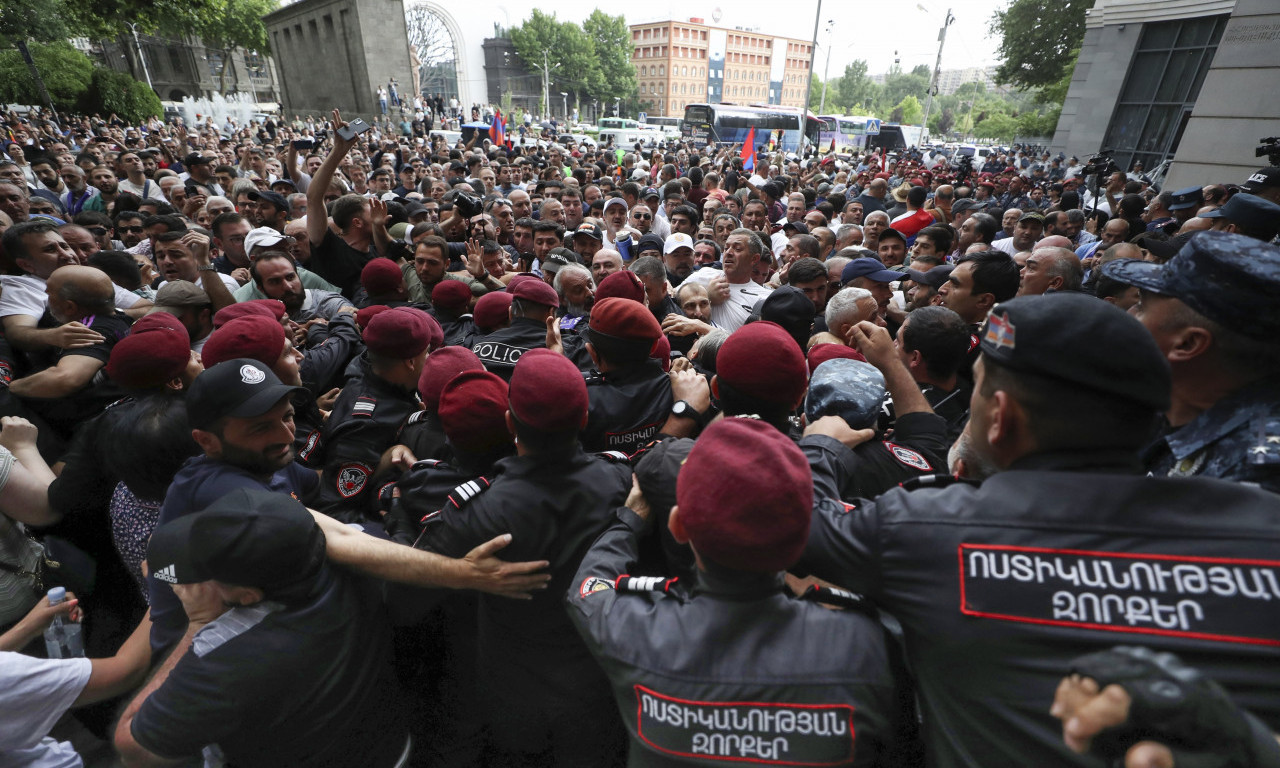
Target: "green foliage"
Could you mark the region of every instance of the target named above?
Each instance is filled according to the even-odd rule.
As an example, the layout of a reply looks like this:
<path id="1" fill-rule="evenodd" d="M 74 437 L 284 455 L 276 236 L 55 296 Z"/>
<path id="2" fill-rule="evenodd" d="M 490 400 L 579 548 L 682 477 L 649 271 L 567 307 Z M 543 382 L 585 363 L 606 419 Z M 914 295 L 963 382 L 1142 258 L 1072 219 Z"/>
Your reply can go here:
<path id="1" fill-rule="evenodd" d="M 135 124 L 162 113 L 162 106 L 159 98 L 153 90 L 145 84 L 124 73 L 102 68 L 94 68 L 90 86 L 83 96 L 80 110 L 87 114 L 98 113 L 104 116 L 114 113 L 131 124 Z"/>
<path id="2" fill-rule="evenodd" d="M 611 16 L 596 8 L 583 23 L 583 28 L 591 44 L 598 74 L 592 81 L 592 87 L 589 91 L 590 96 L 603 102 L 607 102 L 626 97 L 635 92 L 637 86 L 635 69 L 630 60 L 631 45 L 629 28 L 621 15 Z"/>
<path id="3" fill-rule="evenodd" d="M 91 61 L 67 42 L 60 41 L 47 44 L 31 43 L 28 48 L 57 110 L 74 110 L 88 86 L 93 70 Z M 16 49 L 0 51 L 0 103 L 41 104 L 43 100 L 26 64 Z"/>
<path id="4" fill-rule="evenodd" d="M 1011 0 L 1007 9 L 994 13 L 989 30 L 1001 40 L 997 53 L 1001 61 L 996 73 L 996 81 L 1024 89 L 1047 87 L 1059 82 L 1065 73 L 1069 76 L 1075 60 L 1072 51 L 1080 47 L 1085 31 L 1084 23 L 1086 11 L 1094 5 L 1094 0 Z"/>
<path id="5" fill-rule="evenodd" d="M 19 12 L 11 5 L 0 6 L 0 39 L 5 41 L 30 40 L 43 43 L 67 39 L 68 30 L 64 20 L 62 0 L 24 0 Z"/>
<path id="6" fill-rule="evenodd" d="M 1011 141 L 1019 132 L 1019 121 L 1005 113 L 994 113 L 977 123 L 973 130 L 975 136 L 982 139 L 999 139 L 1005 141 Z"/>
<path id="7" fill-rule="evenodd" d="M 224 65 L 219 75 L 219 91 L 227 93 L 226 75 L 231 69 L 232 51 L 238 47 L 256 51 L 265 55 L 270 52 L 270 43 L 261 16 L 276 10 L 278 0 L 206 0 L 206 3 L 195 17 L 190 31 L 199 36 L 208 48 L 221 51 Z"/>
<path id="8" fill-rule="evenodd" d="M 866 110 L 865 105 L 869 101 L 873 102 L 879 96 L 880 86 L 873 82 L 867 74 L 867 63 L 862 60 L 857 60 L 847 65 L 837 84 L 832 82 L 832 89 L 838 93 L 837 102 L 846 114 L 859 114 Z"/>
<path id="9" fill-rule="evenodd" d="M 923 117 L 923 108 L 919 100 L 913 95 L 908 95 L 901 100 L 895 108 L 895 111 L 901 110 L 900 122 L 907 125 L 918 125 L 921 121 Z"/>
<path id="10" fill-rule="evenodd" d="M 928 90 L 929 82 L 929 76 L 913 72 L 909 74 L 897 73 L 891 73 L 885 79 L 882 98 L 883 102 L 890 105 L 898 104 L 908 96 L 914 96 L 918 101 L 924 99 Z"/>

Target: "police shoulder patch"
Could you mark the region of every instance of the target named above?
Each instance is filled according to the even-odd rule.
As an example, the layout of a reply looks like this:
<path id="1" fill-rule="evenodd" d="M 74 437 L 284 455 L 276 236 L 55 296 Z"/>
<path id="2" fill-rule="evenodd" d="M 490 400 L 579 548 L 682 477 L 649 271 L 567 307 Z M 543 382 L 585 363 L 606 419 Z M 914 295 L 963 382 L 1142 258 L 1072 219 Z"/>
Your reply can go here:
<path id="1" fill-rule="evenodd" d="M 611 450 L 597 453 L 596 455 L 612 463 L 630 463 L 630 456 L 624 452 Z"/>
<path id="2" fill-rule="evenodd" d="M 891 443 L 885 441 L 884 446 L 897 461 L 913 469 L 924 472 L 931 472 L 933 468 L 923 455 L 911 449 Z"/>
<path id="3" fill-rule="evenodd" d="M 340 496 L 345 499 L 351 498 L 357 495 L 363 490 L 372 474 L 372 468 L 357 462 L 351 462 L 341 466 L 337 474 L 336 487 Z"/>
<path id="4" fill-rule="evenodd" d="M 372 417 L 375 411 L 377 402 L 376 398 L 364 396 L 359 396 L 352 408 L 352 416 L 359 417 Z"/>
<path id="5" fill-rule="evenodd" d="M 309 434 L 305 444 L 298 456 L 300 460 L 307 461 L 311 458 L 320 440 L 321 434 L 320 430 L 316 429 Z"/>
<path id="6" fill-rule="evenodd" d="M 614 586 L 612 582 L 606 579 L 594 576 L 590 576 L 585 579 L 580 586 L 579 591 L 580 596 L 584 598 L 593 593 L 608 590 L 613 590 Z"/>
<path id="7" fill-rule="evenodd" d="M 448 502 L 452 504 L 455 508 L 461 508 L 466 503 L 485 491 L 490 487 L 489 481 L 483 477 L 479 477 L 474 480 L 469 481 L 458 486 L 448 495 Z"/>

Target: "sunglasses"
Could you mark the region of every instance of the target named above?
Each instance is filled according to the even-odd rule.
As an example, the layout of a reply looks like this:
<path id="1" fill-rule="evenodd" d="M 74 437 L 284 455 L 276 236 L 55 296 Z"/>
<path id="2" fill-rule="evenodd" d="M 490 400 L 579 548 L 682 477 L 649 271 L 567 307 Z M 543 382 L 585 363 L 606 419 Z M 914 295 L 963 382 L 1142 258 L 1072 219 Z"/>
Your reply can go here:
<path id="1" fill-rule="evenodd" d="M 649 215 L 633 215 L 632 218 L 639 220 L 651 220 L 653 216 Z"/>
<path id="2" fill-rule="evenodd" d="M 108 229 L 101 227 L 88 227 L 87 229 L 96 237 L 100 237 L 107 233 Z"/>
<path id="3" fill-rule="evenodd" d="M 144 226 L 117 226 L 116 229 L 122 233 L 140 233 L 144 232 Z"/>

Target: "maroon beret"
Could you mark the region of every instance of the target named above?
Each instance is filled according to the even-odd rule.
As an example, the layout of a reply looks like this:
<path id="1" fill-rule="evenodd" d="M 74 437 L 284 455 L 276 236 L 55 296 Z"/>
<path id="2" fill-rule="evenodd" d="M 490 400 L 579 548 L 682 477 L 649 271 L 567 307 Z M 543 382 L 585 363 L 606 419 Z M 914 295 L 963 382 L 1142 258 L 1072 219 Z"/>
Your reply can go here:
<path id="1" fill-rule="evenodd" d="M 403 282 L 403 274 L 399 266 L 389 258 L 375 258 L 366 263 L 361 272 L 360 281 L 367 293 L 371 296 L 380 296 L 394 292 Z"/>
<path id="2" fill-rule="evenodd" d="M 364 342 L 369 351 L 387 358 L 396 359 L 410 359 L 426 350 L 437 348 L 443 341 L 443 331 L 437 321 L 421 310 L 404 306 L 391 308 L 377 314 L 368 321 L 363 333 Z"/>
<path id="3" fill-rule="evenodd" d="M 744 326 L 730 335 L 717 355 L 716 370 L 721 383 L 750 398 L 772 404 L 794 408 L 808 387 L 806 361 L 794 339 L 779 325 L 765 321 L 759 321 Z"/>
<path id="4" fill-rule="evenodd" d="M 546 283 L 536 276 L 525 274 L 516 274 L 508 283 L 505 290 L 509 293 L 513 293 L 516 286 L 524 282 L 531 280 Z"/>
<path id="5" fill-rule="evenodd" d="M 737 570 L 772 573 L 789 568 L 799 559 L 807 543 L 813 504 L 813 490 L 810 466 L 803 452 L 789 437 L 767 423 L 756 419 L 725 418 L 708 426 L 697 440 L 678 474 L 676 493 L 679 520 L 699 555 L 721 566 Z M 767 465 L 769 472 L 759 471 Z"/>
<path id="6" fill-rule="evenodd" d="M 511 445 L 512 437 L 507 426 L 505 416 L 508 410 L 508 385 L 501 377 L 486 371 L 469 370 L 457 374 L 445 385 L 439 396 L 438 413 L 444 434 L 457 449 L 473 453 L 486 453 L 502 444 Z"/>
<path id="7" fill-rule="evenodd" d="M 669 339 L 664 334 L 659 336 L 652 349 L 650 357 L 660 362 L 665 372 L 669 372 L 671 367 L 671 347 Z"/>
<path id="8" fill-rule="evenodd" d="M 468 306 L 472 296 L 471 288 L 464 282 L 459 280 L 441 280 L 431 291 L 431 302 L 433 306 L 441 309 L 459 312 L 464 311 Z"/>
<path id="9" fill-rule="evenodd" d="M 286 307 L 281 301 L 273 299 L 260 299 L 235 303 L 221 309 L 213 316 L 213 328 L 217 329 L 234 319 L 247 316 L 258 316 L 272 318 L 278 323 L 286 316 Z"/>
<path id="10" fill-rule="evenodd" d="M 556 308 L 560 306 L 559 297 L 555 290 L 543 281 L 534 278 L 522 281 L 509 290 L 513 297 L 539 304 Z"/>
<path id="11" fill-rule="evenodd" d="M 372 305 L 358 310 L 355 317 L 356 325 L 363 331 L 367 326 L 370 320 L 374 317 L 383 312 L 387 311 L 390 307 L 383 305 Z"/>
<path id="12" fill-rule="evenodd" d="M 122 387 L 133 389 L 148 389 L 161 386 L 182 374 L 191 360 L 189 333 L 180 324 L 175 328 L 153 322 L 144 326 L 144 318 L 133 325 L 129 335 L 119 341 L 112 347 L 106 368 L 107 376 Z M 156 313 L 173 318 L 169 313 Z"/>
<path id="13" fill-rule="evenodd" d="M 460 373 L 467 371 L 484 371 L 484 366 L 476 355 L 465 347 L 451 346 L 439 349 L 429 355 L 420 374 L 418 385 L 418 391 L 428 411 L 437 411 L 442 391 L 447 383 Z"/>
<path id="14" fill-rule="evenodd" d="M 605 277 L 596 288 L 594 295 L 597 305 L 603 299 L 614 297 L 624 298 L 643 303 L 646 297 L 644 284 L 636 274 L 628 270 L 622 270 Z"/>
<path id="15" fill-rule="evenodd" d="M 478 329 L 486 333 L 495 329 L 509 319 L 511 303 L 514 297 L 511 293 L 503 291 L 495 291 L 486 294 L 479 299 L 473 309 L 472 318 Z"/>
<path id="16" fill-rule="evenodd" d="M 578 367 L 561 354 L 543 348 L 526 351 L 517 362 L 511 375 L 509 396 L 510 410 L 519 421 L 541 432 L 559 432 L 576 431 L 585 427 L 587 419 L 588 395 L 584 377 Z"/>
<path id="17" fill-rule="evenodd" d="M 187 338 L 190 345 L 189 333 L 174 314 L 160 310 L 152 312 L 134 322 L 130 328 L 130 334 L 136 334 L 146 330 L 164 329 L 181 331 Z"/>
<path id="18" fill-rule="evenodd" d="M 832 359 L 843 358 L 866 362 L 866 358 L 858 351 L 843 344 L 831 343 L 821 343 L 813 346 L 808 353 L 808 366 L 810 374 L 822 363 Z"/>
<path id="19" fill-rule="evenodd" d="M 592 308 L 589 326 L 592 333 L 599 333 L 625 340 L 639 340 L 652 342 L 663 336 L 661 328 L 653 314 L 644 304 L 629 299 L 616 297 L 596 301 Z"/>
<path id="20" fill-rule="evenodd" d="M 201 352 L 206 367 L 211 367 L 226 360 L 241 358 L 251 358 L 271 369 L 278 361 L 286 343 L 284 328 L 273 318 L 251 315 L 234 319 L 213 332 L 207 339 Z"/>

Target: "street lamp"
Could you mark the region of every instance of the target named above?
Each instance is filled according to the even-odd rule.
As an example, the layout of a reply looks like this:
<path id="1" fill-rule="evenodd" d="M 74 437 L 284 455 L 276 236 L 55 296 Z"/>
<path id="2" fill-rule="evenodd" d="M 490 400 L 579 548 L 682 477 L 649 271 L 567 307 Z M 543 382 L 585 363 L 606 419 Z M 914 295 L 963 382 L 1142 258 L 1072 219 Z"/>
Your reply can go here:
<path id="1" fill-rule="evenodd" d="M 567 123 L 568 120 L 567 103 L 567 92 L 561 92 L 563 108 L 563 114 Z"/>
<path id="2" fill-rule="evenodd" d="M 154 91 L 154 89 L 146 60 L 145 55 L 141 47 L 135 23 L 125 21 L 125 23 L 131 30 L 138 56 L 141 63 L 148 86 Z"/>

